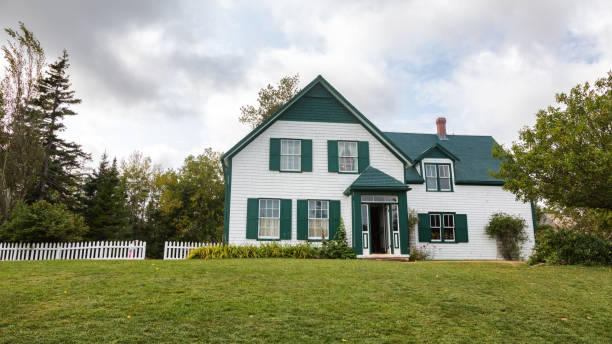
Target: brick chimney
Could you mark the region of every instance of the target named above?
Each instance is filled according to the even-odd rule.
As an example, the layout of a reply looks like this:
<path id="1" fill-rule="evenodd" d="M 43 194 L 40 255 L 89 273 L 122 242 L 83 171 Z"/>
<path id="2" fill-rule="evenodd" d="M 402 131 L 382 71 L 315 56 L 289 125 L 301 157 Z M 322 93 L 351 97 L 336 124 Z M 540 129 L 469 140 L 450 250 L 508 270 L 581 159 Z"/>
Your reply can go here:
<path id="1" fill-rule="evenodd" d="M 444 117 L 438 117 L 436 121 L 437 129 L 437 134 L 440 140 L 445 140 L 447 139 L 446 124 L 446 118 Z"/>

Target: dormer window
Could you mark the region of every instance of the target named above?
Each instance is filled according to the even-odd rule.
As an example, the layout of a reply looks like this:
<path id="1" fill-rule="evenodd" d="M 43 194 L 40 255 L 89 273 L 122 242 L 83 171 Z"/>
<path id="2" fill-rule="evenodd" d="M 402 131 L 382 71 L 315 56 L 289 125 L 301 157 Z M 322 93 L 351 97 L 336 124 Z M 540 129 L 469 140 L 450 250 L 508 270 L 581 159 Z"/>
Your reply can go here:
<path id="1" fill-rule="evenodd" d="M 429 191 L 447 191 L 445 192 L 453 191 L 452 185 L 452 181 L 451 170 L 450 164 L 434 163 L 424 163 L 426 186 L 426 190 Z"/>

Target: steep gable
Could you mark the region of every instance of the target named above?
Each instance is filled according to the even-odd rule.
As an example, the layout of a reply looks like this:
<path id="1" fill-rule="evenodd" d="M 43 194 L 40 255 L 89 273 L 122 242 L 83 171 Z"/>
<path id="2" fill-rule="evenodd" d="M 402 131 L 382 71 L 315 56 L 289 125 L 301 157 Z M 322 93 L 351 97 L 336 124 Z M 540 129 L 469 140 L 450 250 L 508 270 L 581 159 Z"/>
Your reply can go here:
<path id="1" fill-rule="evenodd" d="M 410 163 L 411 159 L 382 132 L 350 103 L 330 84 L 320 75 L 319 75 L 303 89 L 273 114 L 248 134 L 221 157 L 223 163 L 241 150 L 276 121 L 280 119 L 288 112 L 287 116 L 282 120 L 293 121 L 319 121 L 349 123 L 355 123 L 360 124 L 397 158 L 404 163 Z"/>
<path id="2" fill-rule="evenodd" d="M 321 83 L 315 85 L 298 100 L 288 108 L 279 116 L 278 120 L 297 121 L 324 122 L 349 123 L 359 123 L 357 119 L 349 112 L 347 108 L 340 103 Z"/>

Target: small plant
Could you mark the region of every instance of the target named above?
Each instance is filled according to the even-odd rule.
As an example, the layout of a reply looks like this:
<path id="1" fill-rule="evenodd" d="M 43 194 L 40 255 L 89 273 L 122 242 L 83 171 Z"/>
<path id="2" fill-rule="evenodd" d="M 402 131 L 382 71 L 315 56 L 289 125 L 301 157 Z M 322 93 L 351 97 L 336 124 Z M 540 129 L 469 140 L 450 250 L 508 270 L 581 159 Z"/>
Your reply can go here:
<path id="1" fill-rule="evenodd" d="M 524 228 L 526 227 L 526 223 L 523 218 L 500 212 L 492 215 L 489 223 L 485 228 L 486 233 L 492 238 L 499 240 L 502 250 L 502 256 L 506 259 L 511 260 L 520 259 L 520 251 L 522 243 L 526 241 L 527 237 Z"/>
<path id="2" fill-rule="evenodd" d="M 430 258 L 431 254 L 429 250 L 429 244 L 425 244 L 420 247 L 415 248 L 411 249 L 411 252 L 409 257 L 409 261 L 420 261 L 427 260 Z"/>
<path id="3" fill-rule="evenodd" d="M 345 228 L 343 218 L 340 219 L 340 224 L 333 239 L 327 242 L 323 239 L 322 242 L 321 255 L 326 258 L 333 259 L 352 259 L 356 258 L 356 254 L 350 246 L 349 246 L 347 241 Z"/>

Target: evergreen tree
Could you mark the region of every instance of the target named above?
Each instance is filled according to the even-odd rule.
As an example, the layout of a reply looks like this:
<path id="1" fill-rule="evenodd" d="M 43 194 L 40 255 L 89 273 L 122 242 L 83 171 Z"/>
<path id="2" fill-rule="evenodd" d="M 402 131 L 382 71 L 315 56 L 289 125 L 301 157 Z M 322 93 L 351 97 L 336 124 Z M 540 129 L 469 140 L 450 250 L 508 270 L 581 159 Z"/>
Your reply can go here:
<path id="1" fill-rule="evenodd" d="M 87 224 L 90 229 L 88 237 L 92 240 L 115 240 L 130 239 L 129 213 L 129 209 L 127 205 L 125 192 L 122 187 L 118 172 L 116 159 L 114 159 L 112 165 L 109 166 L 108 157 L 104 154 L 98 168 L 88 179 L 85 185 L 86 199 L 86 208 L 84 213 Z"/>
<path id="2" fill-rule="evenodd" d="M 81 160 L 89 159 L 89 155 L 83 152 L 80 145 L 73 142 L 69 142 L 59 137 L 59 133 L 65 130 L 65 126 L 62 122 L 65 116 L 73 116 L 77 114 L 68 106 L 81 103 L 81 99 L 75 98 L 68 76 L 66 72 L 69 66 L 67 53 L 64 49 L 62 56 L 54 63 L 50 65 L 45 77 L 38 81 L 38 97 L 31 102 L 32 111 L 37 112 L 41 120 L 42 139 L 44 150 L 44 156 L 38 182 L 30 197 L 34 201 L 38 200 L 57 201 L 62 202 L 72 209 L 76 209 L 78 204 L 76 193 L 79 185 Z"/>

